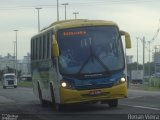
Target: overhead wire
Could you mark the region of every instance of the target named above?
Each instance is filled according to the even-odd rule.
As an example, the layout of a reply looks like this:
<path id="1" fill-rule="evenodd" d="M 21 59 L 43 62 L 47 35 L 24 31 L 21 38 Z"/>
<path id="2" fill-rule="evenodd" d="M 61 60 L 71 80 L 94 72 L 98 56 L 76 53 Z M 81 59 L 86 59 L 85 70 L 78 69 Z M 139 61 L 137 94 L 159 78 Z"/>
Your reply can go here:
<path id="1" fill-rule="evenodd" d="M 118 0 L 112 0 L 108 1 L 104 0 L 89 0 L 91 1 L 81 2 L 75 2 L 75 1 L 69 4 L 72 6 L 90 6 L 105 5 L 106 3 L 115 4 L 125 4 L 123 3 L 128 4 L 135 4 L 139 3 L 139 0 L 133 0 L 135 1 L 131 0 L 122 0 L 124 1 Z M 1 7 L 0 5 L 0 10 L 10 10 L 25 9 L 34 9 L 36 7 L 51 8 L 56 8 L 56 4 L 48 4 L 44 5 L 39 5 L 23 6 L 7 6 Z M 152 2 L 152 0 L 143 0 L 143 2 L 141 1 L 143 3 Z"/>
<path id="2" fill-rule="evenodd" d="M 154 35 L 150 41 L 146 41 L 147 44 L 150 44 L 154 42 L 158 36 L 160 31 L 160 18 L 159 20 L 158 27 Z M 147 49 L 146 45 L 145 48 L 149 51 L 150 51 L 148 47 Z"/>

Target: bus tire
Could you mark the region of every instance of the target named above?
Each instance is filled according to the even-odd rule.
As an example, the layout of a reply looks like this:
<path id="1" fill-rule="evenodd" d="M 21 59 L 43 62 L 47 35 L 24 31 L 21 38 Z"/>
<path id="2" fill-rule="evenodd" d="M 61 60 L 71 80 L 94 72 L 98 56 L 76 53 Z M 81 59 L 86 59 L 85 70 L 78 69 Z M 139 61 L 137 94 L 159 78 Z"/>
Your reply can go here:
<path id="1" fill-rule="evenodd" d="M 3 86 L 3 89 L 6 89 L 6 86 Z"/>
<path id="2" fill-rule="evenodd" d="M 117 107 L 118 105 L 118 99 L 112 99 L 114 100 L 110 100 L 108 103 L 108 104 L 110 108 Z"/>
<path id="3" fill-rule="evenodd" d="M 59 112 L 63 111 L 63 105 L 56 103 L 55 100 L 53 88 L 53 86 L 54 85 L 50 84 L 50 89 L 52 102 L 52 106 L 54 107 L 57 112 Z"/>
<path id="4" fill-rule="evenodd" d="M 53 86 L 54 85 L 50 84 L 50 89 L 51 99 L 52 101 L 51 102 L 53 107 L 55 107 L 55 99 L 54 95 Z"/>
<path id="5" fill-rule="evenodd" d="M 15 88 L 17 88 L 16 84 L 14 87 Z"/>
<path id="6" fill-rule="evenodd" d="M 129 88 L 129 81 L 127 81 L 127 88 Z"/>
<path id="7" fill-rule="evenodd" d="M 61 104 L 56 103 L 55 106 L 56 111 L 58 112 L 62 112 L 64 109 L 63 110 L 63 105 Z"/>
<path id="8" fill-rule="evenodd" d="M 39 83 L 38 84 L 38 93 L 40 102 L 42 106 L 42 107 L 46 107 L 48 104 L 48 102 L 44 100 L 43 101 L 41 89 Z"/>
<path id="9" fill-rule="evenodd" d="M 128 75 L 126 78 L 127 78 L 127 88 L 129 88 L 130 84 L 130 80 Z"/>

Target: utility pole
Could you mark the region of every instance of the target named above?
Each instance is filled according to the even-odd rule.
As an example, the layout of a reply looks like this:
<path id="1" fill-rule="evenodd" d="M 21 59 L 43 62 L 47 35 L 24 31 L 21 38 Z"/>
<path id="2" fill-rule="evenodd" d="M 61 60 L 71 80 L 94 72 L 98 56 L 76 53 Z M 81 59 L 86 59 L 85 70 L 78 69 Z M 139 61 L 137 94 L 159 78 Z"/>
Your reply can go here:
<path id="1" fill-rule="evenodd" d="M 16 41 L 13 41 L 14 49 L 13 57 L 14 56 L 15 57 L 16 45 Z"/>
<path id="2" fill-rule="evenodd" d="M 40 19 L 39 14 L 39 10 L 43 8 L 34 8 L 37 9 L 38 13 L 38 32 L 40 32 Z"/>
<path id="3" fill-rule="evenodd" d="M 138 70 L 138 42 L 139 38 L 137 36 L 137 72 Z"/>
<path id="4" fill-rule="evenodd" d="M 59 0 L 57 0 L 57 21 L 59 21 Z"/>
<path id="5" fill-rule="evenodd" d="M 154 59 L 155 71 L 155 75 L 157 72 L 157 67 L 156 69 L 157 63 L 158 54 L 157 50 L 157 46 L 156 44 L 155 49 Z"/>
<path id="6" fill-rule="evenodd" d="M 77 19 L 77 14 L 79 14 L 79 12 L 73 12 L 74 16 L 75 14 L 75 19 Z"/>
<path id="7" fill-rule="evenodd" d="M 15 75 L 16 73 L 16 54 L 15 56 L 16 48 L 16 41 L 13 41 L 14 47 L 14 51 L 13 55 L 14 57 L 14 63 Z"/>
<path id="8" fill-rule="evenodd" d="M 66 6 L 69 5 L 69 3 L 62 3 L 64 4 L 61 4 L 65 6 L 65 21 L 67 19 Z"/>
<path id="9" fill-rule="evenodd" d="M 143 37 L 143 80 L 144 82 L 145 70 L 145 37 Z"/>
<path id="10" fill-rule="evenodd" d="M 17 34 L 18 30 L 14 30 L 16 34 L 16 78 L 18 78 L 18 74 L 17 65 Z"/>
<path id="11" fill-rule="evenodd" d="M 149 45 L 149 61 L 148 72 L 150 78 L 150 45 L 151 41 L 148 41 Z"/>

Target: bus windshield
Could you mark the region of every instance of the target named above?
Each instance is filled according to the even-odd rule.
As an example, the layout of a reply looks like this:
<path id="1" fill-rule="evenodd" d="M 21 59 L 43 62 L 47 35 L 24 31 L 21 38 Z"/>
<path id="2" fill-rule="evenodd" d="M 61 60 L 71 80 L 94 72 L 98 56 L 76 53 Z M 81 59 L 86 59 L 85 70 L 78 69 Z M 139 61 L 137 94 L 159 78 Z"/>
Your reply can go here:
<path id="1" fill-rule="evenodd" d="M 72 28 L 60 30 L 58 33 L 58 40 L 60 51 L 59 64 L 60 68 L 60 72 L 63 74 L 91 74 L 95 74 L 115 71 L 120 70 L 124 68 L 124 60 L 123 49 L 121 39 L 118 30 L 118 28 L 114 26 L 96 26 L 92 27 L 88 27 Z"/>
<path id="2" fill-rule="evenodd" d="M 8 79 L 14 79 L 16 77 L 13 75 L 7 75 L 3 78 Z"/>

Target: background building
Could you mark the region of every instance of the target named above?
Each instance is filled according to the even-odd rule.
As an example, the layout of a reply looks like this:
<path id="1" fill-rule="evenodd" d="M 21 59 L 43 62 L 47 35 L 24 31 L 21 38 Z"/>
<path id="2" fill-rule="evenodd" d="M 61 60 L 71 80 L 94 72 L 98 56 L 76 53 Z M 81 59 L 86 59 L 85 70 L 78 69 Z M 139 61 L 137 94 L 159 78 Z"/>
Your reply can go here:
<path id="1" fill-rule="evenodd" d="M 31 73 L 31 69 L 30 64 L 31 63 L 30 60 L 30 54 L 28 53 L 27 55 L 23 57 L 23 59 L 18 62 L 18 70 L 22 71 L 21 72 L 21 74 L 26 74 L 24 75 L 29 74 Z"/>
<path id="2" fill-rule="evenodd" d="M 0 58 L 0 70 L 2 70 L 6 71 L 8 68 L 15 69 L 16 63 L 15 56 L 13 56 L 9 54 L 8 55 L 3 57 L 1 55 Z M 24 56 L 22 60 L 18 60 L 17 63 L 17 67 L 18 71 L 21 71 L 21 74 L 30 74 L 31 73 L 30 62 L 31 64 L 30 59 L 30 54 L 29 53 L 25 56 Z"/>
<path id="3" fill-rule="evenodd" d="M 131 64 L 133 61 L 133 56 L 131 54 L 130 56 L 126 56 L 126 62 L 127 64 Z"/>
<path id="4" fill-rule="evenodd" d="M 160 52 L 158 51 L 159 52 L 155 52 L 153 56 L 154 61 L 155 65 L 155 75 L 158 75 L 159 77 L 160 73 Z"/>
<path id="5" fill-rule="evenodd" d="M 15 67 L 15 56 L 11 56 L 9 53 L 8 55 L 3 57 L 1 55 L 0 58 L 0 70 L 4 70 L 8 68 L 8 67 L 14 69 Z"/>

